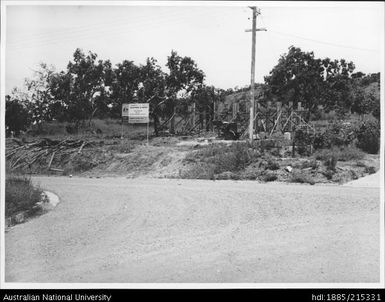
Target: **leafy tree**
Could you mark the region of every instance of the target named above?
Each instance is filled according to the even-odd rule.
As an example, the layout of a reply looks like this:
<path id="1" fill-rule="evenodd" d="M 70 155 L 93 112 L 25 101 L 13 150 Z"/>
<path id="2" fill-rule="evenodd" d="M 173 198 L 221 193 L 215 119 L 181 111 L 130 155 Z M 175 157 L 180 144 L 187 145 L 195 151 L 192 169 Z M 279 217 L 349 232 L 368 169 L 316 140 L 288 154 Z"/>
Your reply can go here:
<path id="1" fill-rule="evenodd" d="M 6 98 L 6 102 L 5 123 L 8 135 L 12 131 L 17 137 L 21 131 L 25 131 L 31 122 L 31 115 L 24 103 L 17 99 L 11 99 L 11 96 L 7 95 Z"/>
<path id="2" fill-rule="evenodd" d="M 371 83 L 380 83 L 380 73 L 378 72 L 379 73 L 374 73 L 363 76 L 361 81 L 361 85 L 369 85 Z"/>
<path id="3" fill-rule="evenodd" d="M 379 120 L 380 118 L 380 105 L 379 82 L 379 73 L 374 74 L 364 75 L 360 77 L 354 76 L 352 85 L 353 87 L 353 97 L 352 112 L 359 114 L 361 117 L 365 114 L 371 114 Z"/>
<path id="4" fill-rule="evenodd" d="M 97 60 L 97 54 L 90 52 L 86 55 L 80 49 L 76 49 L 73 58 L 74 62 L 70 62 L 67 66 L 67 71 L 59 74 L 53 81 L 52 91 L 56 100 L 60 102 L 65 109 L 65 115 L 67 120 L 74 122 L 78 126 L 81 121 L 88 120 L 90 124 L 97 111 L 102 115 L 106 113 L 109 97 L 110 99 L 110 88 L 113 78 L 113 73 L 110 61 Z"/>
<path id="5" fill-rule="evenodd" d="M 117 67 L 113 71 L 114 75 L 111 88 L 112 88 L 111 101 L 112 99 L 111 108 L 111 114 L 115 117 L 120 117 L 121 113 L 122 103 L 130 103 L 134 102 L 138 89 L 138 86 L 141 80 L 140 68 L 133 63 L 133 61 L 124 60 L 122 63 L 117 64 Z"/>
<path id="6" fill-rule="evenodd" d="M 195 89 L 192 93 L 192 98 L 196 105 L 196 109 L 199 114 L 199 119 L 201 124 L 201 128 L 205 127 L 208 132 L 210 124 L 214 119 L 214 103 L 219 101 L 220 97 L 219 92 L 214 86 L 210 86 L 202 85 Z"/>
<path id="7" fill-rule="evenodd" d="M 355 68 L 354 64 L 343 59 L 339 60 L 323 59 L 316 59 L 313 52 L 304 52 L 299 48 L 291 46 L 288 53 L 281 56 L 278 63 L 264 80 L 267 85 L 266 98 L 281 101 L 284 105 L 291 101 L 295 106 L 299 101 L 312 113 L 316 113 L 319 105 L 322 105 L 325 111 L 336 110 L 342 115 L 350 111 L 353 99 L 352 88 L 352 75 L 357 78 L 363 77 L 362 73 L 352 74 Z"/>
<path id="8" fill-rule="evenodd" d="M 364 89 L 359 88 L 354 91 L 354 92 L 352 108 L 352 112 L 356 113 L 360 115 L 366 114 L 370 112 L 370 107 L 368 101 L 367 103 L 367 98 L 365 98 L 365 94 L 363 90 Z"/>
<path id="9" fill-rule="evenodd" d="M 321 65 L 321 60 L 314 58 L 314 52 L 304 52 L 299 48 L 291 46 L 288 53 L 281 56 L 277 64 L 273 69 L 268 76 L 265 77 L 265 82 L 268 86 L 266 93 L 268 97 L 280 101 L 284 104 L 287 104 L 291 101 L 295 105 L 300 102 L 311 111 L 316 109 L 321 102 L 321 96 L 320 91 L 322 90 L 323 80 L 323 69 Z"/>
<path id="10" fill-rule="evenodd" d="M 175 110 L 175 105 L 178 97 L 184 97 L 190 94 L 191 92 L 202 84 L 205 76 L 202 70 L 199 69 L 193 59 L 189 57 L 182 57 L 178 55 L 176 51 L 172 51 L 170 56 L 168 57 L 166 66 L 169 68 L 169 72 L 166 76 L 166 80 L 167 92 L 168 100 L 166 104 L 174 116 Z M 170 132 L 173 133 L 175 132 L 175 120 L 173 116 L 171 120 Z"/>
<path id="11" fill-rule="evenodd" d="M 165 73 L 161 69 L 157 62 L 154 58 L 147 58 L 145 65 L 140 66 L 139 71 L 140 86 L 138 91 L 137 96 L 140 102 L 150 103 L 150 116 L 153 120 L 154 130 L 156 137 L 159 133 L 159 118 L 167 115 L 165 108 L 165 103 L 166 99 L 165 92 L 166 86 Z"/>
<path id="12" fill-rule="evenodd" d="M 356 132 L 357 138 L 357 146 L 364 151 L 371 154 L 375 154 L 379 151 L 380 147 L 380 137 L 381 133 L 379 120 L 372 120 L 368 119 L 361 122 L 361 123 Z"/>
<path id="13" fill-rule="evenodd" d="M 366 114 L 372 113 L 375 118 L 379 119 L 380 105 L 380 100 L 373 94 L 372 93 L 366 94 L 364 90 L 360 87 L 354 91 L 354 96 L 352 108 L 352 112 L 356 113 L 362 116 Z"/>
<path id="14" fill-rule="evenodd" d="M 19 94 L 17 98 L 25 103 L 26 107 L 31 113 L 31 118 L 33 123 L 38 125 L 39 129 L 43 121 L 51 121 L 55 116 L 52 110 L 55 102 L 53 97 L 51 93 L 51 89 L 50 84 L 51 80 L 55 75 L 55 68 L 44 63 L 39 64 L 39 69 L 34 71 L 34 77 L 25 79 L 24 85 L 26 90 L 22 91 L 17 89 L 12 92 L 15 94 Z"/>
<path id="15" fill-rule="evenodd" d="M 365 77 L 365 73 L 359 72 L 355 72 L 357 73 L 352 73 L 351 77 L 353 78 L 351 79 L 363 79 L 361 78 Z"/>
<path id="16" fill-rule="evenodd" d="M 353 89 L 352 85 L 353 81 L 351 76 L 355 68 L 353 62 L 347 62 L 343 59 L 339 60 L 331 60 L 328 58 L 322 60 L 322 65 L 324 69 L 324 75 L 325 83 L 323 91 L 324 101 L 323 105 L 326 110 L 336 110 L 340 115 L 344 115 L 350 111 L 353 104 Z"/>
<path id="17" fill-rule="evenodd" d="M 62 121 L 73 121 L 69 114 L 67 110 L 71 101 L 71 95 L 70 91 L 71 87 L 71 74 L 62 71 L 56 74 L 51 78 L 50 85 L 51 93 L 53 97 L 54 101 L 51 107 L 53 114 L 57 120 Z"/>

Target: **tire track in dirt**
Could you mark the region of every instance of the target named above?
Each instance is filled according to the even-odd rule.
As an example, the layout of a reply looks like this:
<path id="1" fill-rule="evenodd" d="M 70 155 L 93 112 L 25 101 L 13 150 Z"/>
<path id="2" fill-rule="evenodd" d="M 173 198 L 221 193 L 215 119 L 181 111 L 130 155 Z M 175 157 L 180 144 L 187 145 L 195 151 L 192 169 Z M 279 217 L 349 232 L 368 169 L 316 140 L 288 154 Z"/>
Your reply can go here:
<path id="1" fill-rule="evenodd" d="M 379 217 L 380 191 L 374 188 L 357 188 L 338 186 L 314 186 L 283 184 L 260 184 L 250 181 L 210 181 L 200 180 L 103 178 L 99 179 L 54 177 L 36 177 L 34 181 L 40 183 L 42 187 L 59 195 L 61 201 L 54 211 L 14 228 L 5 235 L 6 265 L 5 269 L 6 281 L 13 282 L 231 282 L 379 282 Z"/>

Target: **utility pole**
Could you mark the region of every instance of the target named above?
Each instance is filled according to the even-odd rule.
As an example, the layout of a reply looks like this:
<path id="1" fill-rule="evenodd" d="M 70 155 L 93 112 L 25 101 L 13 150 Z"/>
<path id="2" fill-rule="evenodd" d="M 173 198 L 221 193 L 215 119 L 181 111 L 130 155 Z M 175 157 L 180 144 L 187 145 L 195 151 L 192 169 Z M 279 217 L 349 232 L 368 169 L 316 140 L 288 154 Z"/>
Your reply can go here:
<path id="1" fill-rule="evenodd" d="M 255 87 L 254 89 L 255 83 L 255 53 L 256 45 L 255 47 L 256 41 L 256 31 L 266 31 L 266 29 L 264 28 L 257 29 L 256 26 L 257 15 L 261 14 L 259 9 L 256 7 L 248 7 L 253 10 L 252 11 L 252 29 L 250 30 L 246 30 L 246 32 L 252 32 L 252 45 L 251 68 L 251 75 L 250 98 L 250 109 L 249 132 L 249 139 L 251 143 L 253 141 L 254 125 L 254 121 L 255 101 Z"/>

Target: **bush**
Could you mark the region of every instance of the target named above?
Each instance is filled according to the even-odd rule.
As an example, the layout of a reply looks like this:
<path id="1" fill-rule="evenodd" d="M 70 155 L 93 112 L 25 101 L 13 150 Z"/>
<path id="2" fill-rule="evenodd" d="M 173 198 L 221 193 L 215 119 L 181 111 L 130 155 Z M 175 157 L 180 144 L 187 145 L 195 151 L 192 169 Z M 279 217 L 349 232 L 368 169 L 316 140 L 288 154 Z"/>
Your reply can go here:
<path id="1" fill-rule="evenodd" d="M 310 176 L 306 174 L 303 174 L 297 171 L 294 171 L 291 176 L 290 181 L 290 182 L 297 183 L 308 183 L 312 185 L 316 184 L 315 183 L 314 179 Z"/>
<path id="2" fill-rule="evenodd" d="M 21 131 L 25 131 L 31 122 L 31 115 L 25 106 L 20 101 L 16 100 L 11 100 L 9 96 L 7 96 L 6 99 L 5 122 L 6 127 L 8 136 L 12 131 L 17 137 Z"/>
<path id="3" fill-rule="evenodd" d="M 369 174 L 373 174 L 376 173 L 376 168 L 372 166 L 366 166 L 364 172 Z"/>
<path id="4" fill-rule="evenodd" d="M 203 163 L 197 163 L 192 166 L 192 167 L 185 171 L 181 171 L 179 172 L 180 176 L 180 178 L 185 179 L 214 179 L 214 168 L 212 165 L 208 165 Z"/>
<path id="5" fill-rule="evenodd" d="M 5 216 L 8 217 L 22 211 L 31 210 L 35 204 L 41 200 L 42 190 L 39 188 L 34 188 L 29 178 L 18 176 L 11 176 L 6 178 L 5 185 Z"/>
<path id="6" fill-rule="evenodd" d="M 268 172 L 270 173 L 265 174 L 262 178 L 263 181 L 268 182 L 277 180 L 278 176 L 274 173 Z"/>
<path id="7" fill-rule="evenodd" d="M 312 159 L 314 160 L 307 161 L 309 160 L 304 161 L 301 165 L 302 170 L 303 169 L 310 168 L 314 170 L 318 168 L 319 166 L 318 162 L 317 161 L 317 160 Z"/>
<path id="8" fill-rule="evenodd" d="M 271 170 L 278 170 L 280 167 L 279 163 L 276 161 L 272 159 L 268 159 L 266 169 Z"/>
<path id="9" fill-rule="evenodd" d="M 329 180 L 330 180 L 333 178 L 334 172 L 332 170 L 328 170 L 324 172 L 323 171 L 323 175 Z"/>
<path id="10" fill-rule="evenodd" d="M 335 171 L 336 170 L 337 160 L 338 162 L 337 157 L 337 155 L 335 154 L 331 154 L 331 156 L 324 161 L 325 167 L 326 165 L 327 170 Z"/>
<path id="11" fill-rule="evenodd" d="M 343 161 L 360 160 L 364 158 L 365 154 L 359 149 L 354 146 L 348 146 L 344 147 L 333 147 L 330 149 L 326 149 L 318 150 L 314 153 L 314 157 L 319 160 L 326 161 L 333 157 L 335 157 L 336 160 Z"/>
<path id="12" fill-rule="evenodd" d="M 260 156 L 259 152 L 257 152 L 247 143 L 236 143 L 231 145 L 221 144 L 212 144 L 187 154 L 184 160 L 186 162 L 193 163 L 195 164 L 186 171 L 180 174 L 182 178 L 199 178 L 212 179 L 214 174 L 217 176 L 225 172 L 230 172 L 237 176 L 231 177 L 231 179 L 236 179 L 238 176 L 237 172 L 244 170 L 248 165 L 257 160 Z M 223 174 L 222 176 L 228 178 L 228 175 Z"/>
<path id="13" fill-rule="evenodd" d="M 210 145 L 197 151 L 189 153 L 186 157 L 184 161 L 195 162 L 205 162 L 209 164 L 213 165 L 215 174 L 220 174 L 220 173 L 229 171 L 232 172 L 237 172 L 243 169 L 252 162 L 253 158 L 258 156 L 257 153 L 249 151 L 249 147 L 248 144 L 242 143 L 237 143 L 228 146 L 224 144 L 216 144 Z"/>
<path id="14" fill-rule="evenodd" d="M 357 147 L 368 153 L 373 154 L 377 154 L 380 148 L 380 123 L 376 120 L 366 120 L 361 123 L 356 131 L 357 141 Z"/>
<path id="15" fill-rule="evenodd" d="M 309 133 L 305 131 L 302 129 L 297 129 L 295 132 L 294 136 L 295 144 L 297 147 L 297 152 L 301 155 L 305 155 L 309 153 L 308 150 L 308 146 L 312 144 L 313 144 L 314 138 L 314 137 L 313 133 Z"/>
<path id="16" fill-rule="evenodd" d="M 356 127 L 352 124 L 347 122 L 337 121 L 329 125 L 327 129 L 322 133 L 317 133 L 314 138 L 314 148 L 317 149 L 330 148 L 333 146 L 347 146 L 351 144 L 354 140 L 356 136 Z"/>

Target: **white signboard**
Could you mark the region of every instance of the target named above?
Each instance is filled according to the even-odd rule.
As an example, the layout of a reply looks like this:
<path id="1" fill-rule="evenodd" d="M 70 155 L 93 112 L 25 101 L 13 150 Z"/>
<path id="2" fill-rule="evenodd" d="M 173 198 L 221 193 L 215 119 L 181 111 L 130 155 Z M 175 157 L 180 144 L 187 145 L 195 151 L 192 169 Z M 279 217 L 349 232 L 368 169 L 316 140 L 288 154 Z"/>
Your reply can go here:
<path id="1" fill-rule="evenodd" d="M 129 113 L 129 105 L 128 103 L 126 104 L 122 104 L 122 117 L 126 116 L 127 117 L 129 116 L 128 111 Z"/>
<path id="2" fill-rule="evenodd" d="M 128 111 L 129 123 L 148 123 L 149 121 L 149 104 L 147 103 L 131 103 L 133 104 L 128 104 L 129 108 Z"/>

